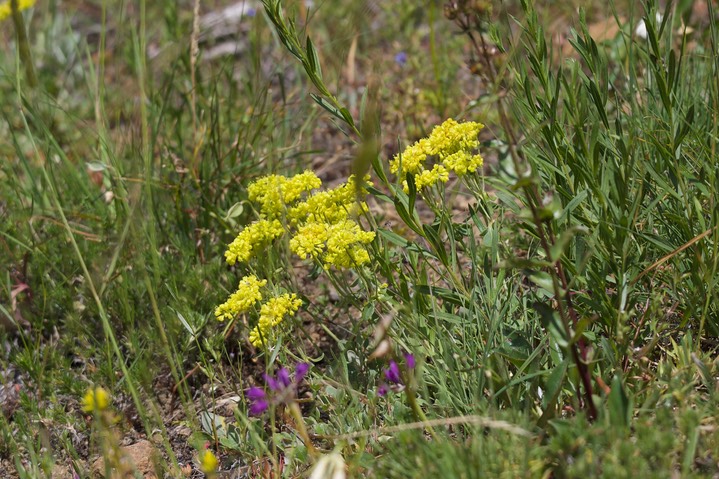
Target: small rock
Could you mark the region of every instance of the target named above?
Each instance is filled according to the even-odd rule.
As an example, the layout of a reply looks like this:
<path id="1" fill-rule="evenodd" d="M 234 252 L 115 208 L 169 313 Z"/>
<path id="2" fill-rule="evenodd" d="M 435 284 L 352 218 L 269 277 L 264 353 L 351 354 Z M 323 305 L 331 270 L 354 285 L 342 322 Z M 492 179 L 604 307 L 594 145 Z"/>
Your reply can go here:
<path id="1" fill-rule="evenodd" d="M 52 469 L 51 474 L 51 479 L 67 479 L 73 477 L 73 473 L 71 469 L 67 466 L 60 464 L 55 464 Z"/>

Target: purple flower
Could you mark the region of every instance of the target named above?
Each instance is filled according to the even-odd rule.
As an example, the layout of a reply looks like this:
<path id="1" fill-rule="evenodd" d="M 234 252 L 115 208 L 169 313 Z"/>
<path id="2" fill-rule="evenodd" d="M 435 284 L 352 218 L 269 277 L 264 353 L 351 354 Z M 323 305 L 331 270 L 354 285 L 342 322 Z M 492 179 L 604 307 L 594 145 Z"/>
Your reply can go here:
<path id="1" fill-rule="evenodd" d="M 397 363 L 393 359 L 389 364 L 388 368 L 384 370 L 385 377 L 390 383 L 399 384 L 401 383 L 401 379 L 399 367 Z"/>
<path id="2" fill-rule="evenodd" d="M 266 411 L 270 405 L 287 404 L 295 400 L 297 386 L 305 377 L 309 371 L 310 365 L 306 363 L 297 363 L 295 370 L 295 377 L 291 378 L 288 370 L 283 367 L 279 369 L 274 377 L 268 374 L 264 375 L 265 384 L 269 390 L 269 394 L 259 387 L 252 387 L 247 390 L 245 394 L 249 404 L 248 411 L 250 415 L 260 415 Z"/>
<path id="3" fill-rule="evenodd" d="M 256 416 L 260 415 L 268 409 L 269 405 L 265 392 L 261 388 L 257 387 L 250 387 L 246 392 L 246 396 L 250 403 L 249 409 L 249 413 Z"/>
<path id="4" fill-rule="evenodd" d="M 245 11 L 245 15 L 249 17 L 255 17 L 257 12 L 255 8 L 249 8 Z"/>
<path id="5" fill-rule="evenodd" d="M 406 64 L 408 57 L 406 53 L 407 52 L 401 51 L 396 54 L 394 58 L 395 63 L 400 66 L 404 66 Z"/>
<path id="6" fill-rule="evenodd" d="M 395 360 L 390 360 L 388 367 L 383 370 L 385 381 L 380 386 L 377 391 L 378 396 L 385 396 L 389 391 L 400 392 L 404 389 L 405 386 L 402 380 L 402 375 L 399 366 Z M 414 356 L 410 353 L 405 353 L 404 355 L 406 370 L 408 374 L 416 368 L 416 361 Z"/>
<path id="7" fill-rule="evenodd" d="M 295 376 L 295 381 L 298 383 L 302 381 L 308 372 L 310 367 L 311 366 L 307 363 L 299 363 L 296 365 Z"/>
<path id="8" fill-rule="evenodd" d="M 416 366 L 416 362 L 414 356 L 410 353 L 405 353 L 404 355 L 407 367 L 409 370 L 413 370 Z"/>

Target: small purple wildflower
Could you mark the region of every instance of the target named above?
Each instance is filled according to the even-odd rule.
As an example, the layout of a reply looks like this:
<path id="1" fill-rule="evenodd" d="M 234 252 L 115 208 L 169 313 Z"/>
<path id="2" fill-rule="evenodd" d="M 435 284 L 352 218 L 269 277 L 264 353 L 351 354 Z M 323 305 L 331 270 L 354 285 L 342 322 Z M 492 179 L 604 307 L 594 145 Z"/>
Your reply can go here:
<path id="1" fill-rule="evenodd" d="M 249 410 L 250 415 L 259 416 L 267 410 L 269 406 L 265 392 L 261 388 L 257 387 L 250 387 L 246 392 L 246 396 L 250 403 Z"/>
<path id="2" fill-rule="evenodd" d="M 416 362 L 414 357 L 415 356 L 410 353 L 405 353 L 404 355 L 406 363 L 408 369 L 413 370 L 416 366 Z"/>
<path id="3" fill-rule="evenodd" d="M 400 392 L 404 389 L 405 386 L 402 380 L 402 375 L 399 366 L 395 360 L 390 360 L 388 367 L 383 370 L 385 381 L 378 387 L 377 394 L 382 397 L 386 395 L 389 391 Z M 404 353 L 406 372 L 411 373 L 416 367 L 416 361 L 414 356 L 410 353 Z"/>
<path id="4" fill-rule="evenodd" d="M 288 370 L 283 367 L 279 369 L 274 377 L 268 374 L 264 375 L 265 384 L 270 393 L 259 387 L 251 387 L 245 393 L 246 397 L 249 402 L 249 406 L 248 411 L 250 415 L 258 416 L 262 414 L 272 405 L 287 404 L 295 400 L 297 386 L 305 377 L 309 371 L 310 365 L 306 363 L 297 363 L 295 370 L 295 377 L 291 378 Z"/>
<path id="5" fill-rule="evenodd" d="M 295 376 L 295 381 L 298 383 L 302 381 L 308 372 L 310 367 L 311 366 L 307 363 L 299 363 L 296 365 Z"/>
<path id="6" fill-rule="evenodd" d="M 400 66 L 404 66 L 406 64 L 408 57 L 406 52 L 402 51 L 400 51 L 395 55 L 394 60 L 396 64 Z"/>
<path id="7" fill-rule="evenodd" d="M 257 12 L 255 8 L 249 8 L 245 11 L 245 15 L 249 17 L 255 17 Z"/>
<path id="8" fill-rule="evenodd" d="M 384 397 L 389 391 L 389 389 L 387 385 L 385 384 L 381 384 L 377 391 L 377 393 L 380 397 Z"/>
<path id="9" fill-rule="evenodd" d="M 388 368 L 384 370 L 385 377 L 390 383 L 399 384 L 401 383 L 401 377 L 399 367 L 397 363 L 393 360 L 391 360 Z"/>
<path id="10" fill-rule="evenodd" d="M 288 370 L 283 367 L 278 370 L 277 375 L 277 382 L 281 387 L 285 388 L 292 384 L 292 382 L 290 378 Z"/>

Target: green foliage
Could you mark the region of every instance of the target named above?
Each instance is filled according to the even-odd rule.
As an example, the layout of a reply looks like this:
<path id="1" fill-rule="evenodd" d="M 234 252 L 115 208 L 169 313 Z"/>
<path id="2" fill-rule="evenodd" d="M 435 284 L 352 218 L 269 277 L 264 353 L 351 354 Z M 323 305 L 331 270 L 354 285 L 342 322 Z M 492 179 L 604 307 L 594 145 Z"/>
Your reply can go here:
<path id="1" fill-rule="evenodd" d="M 0 450 L 21 477 L 42 477 L 63 460 L 84 477 L 107 432 L 150 437 L 161 447 L 166 469 L 177 476 L 208 444 L 222 460 L 258 475 L 299 476 L 329 457 L 352 475 L 386 477 L 646 477 L 710 477 L 718 473 L 719 442 L 716 433 L 719 315 L 716 151 L 719 146 L 716 13 L 707 1 L 707 27 L 694 21 L 689 1 L 659 11 L 656 2 L 646 1 L 641 13 L 618 4 L 607 8 L 618 26 L 615 38 L 599 40 L 590 34 L 599 5 L 579 13 L 565 46 L 557 45 L 546 18 L 561 10 L 521 3 L 452 2 L 441 15 L 437 4 L 399 1 L 364 8 L 360 2 L 333 0 L 308 10 L 280 0 L 263 0 L 264 11 L 241 19 L 237 57 L 210 58 L 211 37 L 181 4 L 102 5 L 96 42 L 71 31 L 68 14 L 55 4 L 26 11 L 31 59 L 11 42 L 0 50 L 0 225 L 0 386 Z M 370 206 L 353 220 L 367 232 L 368 263 L 345 269 L 291 255 L 290 238 L 270 239 L 255 261 L 228 267 L 221 256 L 230 241 L 263 213 L 248 198 L 247 185 L 268 173 L 290 176 L 310 168 L 333 185 L 370 172 L 370 183 L 356 182 Z M 240 315 L 220 325 L 213 310 L 230 295 L 239 277 L 258 273 L 274 291 L 296 291 L 304 303 L 291 328 L 258 350 L 246 340 L 254 319 Z M 479 138 L 465 138 L 464 149 L 484 156 L 484 170 L 428 179 L 393 165 L 416 139 L 427 138 L 446 117 L 485 123 Z M 246 389 L 300 360 L 313 364 L 309 377 L 260 418 L 249 416 Z M 82 415 L 80 397 L 97 384 L 112 392 L 119 423 Z M 646 40 L 635 32 L 642 17 Z M 446 166 L 443 152 L 431 164 Z M 201 56 L 186 45 L 199 41 Z"/>

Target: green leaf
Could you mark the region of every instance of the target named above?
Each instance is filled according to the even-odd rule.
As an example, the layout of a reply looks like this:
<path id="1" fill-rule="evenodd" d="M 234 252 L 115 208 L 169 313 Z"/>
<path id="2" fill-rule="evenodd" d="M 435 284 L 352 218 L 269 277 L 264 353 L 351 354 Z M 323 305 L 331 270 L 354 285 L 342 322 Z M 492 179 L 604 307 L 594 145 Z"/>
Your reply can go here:
<path id="1" fill-rule="evenodd" d="M 423 225 L 424 236 L 430 243 L 444 265 L 449 265 L 449 260 L 445 248 L 444 243 L 442 242 L 438 233 L 438 226 L 432 225 Z"/>
<path id="2" fill-rule="evenodd" d="M 419 293 L 426 294 L 436 297 L 448 302 L 462 307 L 466 302 L 463 297 L 454 291 L 447 288 L 439 287 L 428 285 L 416 285 L 415 288 Z"/>
<path id="3" fill-rule="evenodd" d="M 386 239 L 390 242 L 398 246 L 405 248 L 409 245 L 409 241 L 403 237 L 391 231 L 381 228 L 379 228 L 376 230 L 378 234 Z"/>
<path id="4" fill-rule="evenodd" d="M 630 426 L 632 414 L 632 401 L 624 388 L 620 377 L 617 374 L 613 379 L 611 391 L 608 397 L 608 406 L 610 422 L 615 427 L 627 428 Z"/>
<path id="5" fill-rule="evenodd" d="M 314 93 L 310 93 L 310 95 L 316 103 L 317 103 L 323 108 L 335 117 L 343 121 L 346 121 L 341 110 L 334 105 L 326 99 Z"/>
<path id="6" fill-rule="evenodd" d="M 535 302 L 533 305 L 534 309 L 539 313 L 541 321 L 543 325 L 561 348 L 566 348 L 569 344 L 570 339 L 559 316 L 558 312 L 553 309 L 549 306 L 540 302 Z"/>
<path id="7" fill-rule="evenodd" d="M 564 231 L 550 248 L 550 260 L 553 262 L 559 261 L 567 247 L 577 233 L 588 233 L 588 229 L 586 227 L 577 225 Z"/>
<path id="8" fill-rule="evenodd" d="M 322 75 L 320 62 L 318 54 L 309 36 L 306 39 L 306 47 L 309 64 L 311 70 L 321 81 Z"/>

